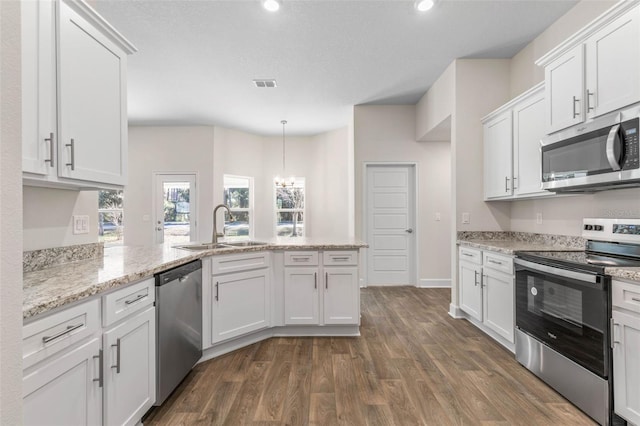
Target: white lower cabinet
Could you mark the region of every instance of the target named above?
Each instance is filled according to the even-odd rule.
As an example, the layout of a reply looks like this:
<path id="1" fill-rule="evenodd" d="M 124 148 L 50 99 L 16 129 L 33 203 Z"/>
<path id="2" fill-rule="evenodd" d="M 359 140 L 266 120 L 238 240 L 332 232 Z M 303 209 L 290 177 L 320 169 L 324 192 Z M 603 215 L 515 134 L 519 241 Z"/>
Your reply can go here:
<path id="1" fill-rule="evenodd" d="M 616 413 L 633 425 L 640 425 L 640 284 L 636 284 L 614 281 L 612 285 L 613 291 L 612 333 L 613 351 L 614 408 Z"/>
<path id="2" fill-rule="evenodd" d="M 507 344 L 514 344 L 515 319 L 514 310 L 514 287 L 513 258 L 488 251 L 483 251 L 465 247 L 459 247 L 459 297 L 460 309 L 477 322 L 485 331 L 504 339 Z"/>
<path id="3" fill-rule="evenodd" d="M 105 394 L 104 399 L 104 425 L 135 425 L 151 407 L 155 401 L 156 386 L 155 375 L 155 309 L 153 306 L 128 319 L 103 333 Z"/>
<path id="4" fill-rule="evenodd" d="M 39 364 L 23 376 L 23 425 L 102 425 L 102 394 L 103 396 L 101 365 L 100 359 L 101 349 L 100 339 L 96 337 L 83 344 Z"/>
<path id="5" fill-rule="evenodd" d="M 284 273 L 284 325 L 359 325 L 359 293 L 358 268 L 351 265 L 357 265 L 357 252 L 348 251 L 346 252 L 307 252 L 307 257 L 311 258 L 310 266 L 304 267 L 293 267 L 288 265 L 298 265 L 289 259 L 296 259 L 298 255 L 294 252 L 289 254 L 285 257 Z M 318 259 L 323 259 L 319 266 Z"/>

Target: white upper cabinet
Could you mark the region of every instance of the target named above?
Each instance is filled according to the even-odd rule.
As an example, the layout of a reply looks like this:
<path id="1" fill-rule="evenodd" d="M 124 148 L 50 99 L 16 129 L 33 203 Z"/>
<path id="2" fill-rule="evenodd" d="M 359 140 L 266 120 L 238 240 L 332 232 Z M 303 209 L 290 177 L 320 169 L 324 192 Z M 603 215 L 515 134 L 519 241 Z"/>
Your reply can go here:
<path id="1" fill-rule="evenodd" d="M 23 161 L 24 183 L 30 185 L 72 188 L 110 188 L 126 184 L 127 154 L 126 57 L 136 49 L 87 5 L 79 0 L 45 1 L 21 3 L 22 10 L 23 142 Z"/>
<path id="2" fill-rule="evenodd" d="M 484 176 L 485 200 L 518 199 L 553 195 L 549 192 L 541 190 L 541 164 L 540 141 L 545 134 L 544 115 L 545 109 L 544 84 L 541 83 L 494 111 L 483 120 L 484 130 Z"/>
<path id="3" fill-rule="evenodd" d="M 585 117 L 583 112 L 584 96 L 584 46 L 580 45 L 545 67 L 545 71 L 547 114 L 547 132 L 551 133 L 585 121 Z"/>
<path id="4" fill-rule="evenodd" d="M 536 64 L 545 67 L 546 97 L 546 126 L 549 134 L 640 101 L 640 10 L 637 2 L 619 2 L 591 23 L 557 47 L 538 60 Z"/>
<path id="5" fill-rule="evenodd" d="M 491 199 L 508 197 L 512 195 L 512 118 L 511 111 L 508 110 L 492 118 L 484 123 L 484 156 L 485 199 Z"/>

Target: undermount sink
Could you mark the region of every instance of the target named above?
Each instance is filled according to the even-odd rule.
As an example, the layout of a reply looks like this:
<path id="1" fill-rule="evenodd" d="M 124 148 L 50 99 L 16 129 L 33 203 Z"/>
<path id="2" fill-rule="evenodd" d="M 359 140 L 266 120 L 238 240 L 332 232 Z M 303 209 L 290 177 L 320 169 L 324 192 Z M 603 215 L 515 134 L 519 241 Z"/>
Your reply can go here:
<path id="1" fill-rule="evenodd" d="M 201 250 L 206 250 L 219 249 L 239 247 L 249 247 L 262 246 L 267 245 L 267 243 L 255 241 L 237 241 L 235 242 L 204 243 L 191 244 L 176 246 L 173 248 L 198 251 Z"/>

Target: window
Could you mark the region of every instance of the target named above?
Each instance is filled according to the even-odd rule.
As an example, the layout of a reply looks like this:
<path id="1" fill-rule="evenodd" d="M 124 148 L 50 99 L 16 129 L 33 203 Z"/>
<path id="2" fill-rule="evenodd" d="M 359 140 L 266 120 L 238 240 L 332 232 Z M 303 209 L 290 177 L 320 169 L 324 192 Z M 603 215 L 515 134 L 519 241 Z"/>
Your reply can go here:
<path id="1" fill-rule="evenodd" d="M 225 210 L 224 234 L 228 237 L 252 238 L 253 234 L 252 224 L 253 208 L 253 178 L 240 176 L 224 175 L 224 203 L 230 208 L 234 220 L 230 220 L 228 213 Z"/>
<path id="2" fill-rule="evenodd" d="M 275 196 L 276 208 L 276 235 L 279 237 L 304 237 L 305 199 L 305 182 L 304 178 L 294 178 L 293 183 L 286 186 L 276 186 Z"/>
<path id="3" fill-rule="evenodd" d="M 99 225 L 98 223 L 99 237 L 99 241 L 104 242 L 105 246 L 111 246 L 122 245 L 123 241 L 123 190 L 103 190 L 99 192 L 98 209 Z"/>

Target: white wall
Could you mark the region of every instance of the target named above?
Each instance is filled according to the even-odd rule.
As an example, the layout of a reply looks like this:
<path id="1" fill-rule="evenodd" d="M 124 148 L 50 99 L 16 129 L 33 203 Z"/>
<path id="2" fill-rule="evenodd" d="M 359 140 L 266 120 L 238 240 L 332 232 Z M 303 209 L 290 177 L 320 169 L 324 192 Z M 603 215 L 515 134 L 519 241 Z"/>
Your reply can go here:
<path id="1" fill-rule="evenodd" d="M 197 200 L 198 240 L 207 241 L 211 239 L 212 228 L 211 213 L 213 209 L 213 163 L 214 131 L 213 127 L 147 127 L 129 126 L 129 183 L 125 188 L 123 201 L 124 209 L 124 245 L 145 245 L 154 243 L 153 202 L 154 181 L 153 172 L 197 172 L 196 192 Z M 149 221 L 143 220 L 145 215 L 149 216 Z"/>
<path id="2" fill-rule="evenodd" d="M 447 254 L 451 248 L 450 231 L 450 170 L 450 151 L 448 142 L 432 142 L 424 143 L 416 141 L 416 106 L 355 106 L 354 111 L 355 155 L 355 233 L 358 238 L 364 239 L 362 228 L 363 162 L 416 162 L 418 166 L 419 185 L 419 199 L 417 225 L 419 232 L 419 280 L 447 280 L 450 276 L 450 259 Z M 441 212 L 442 221 L 435 222 L 435 212 Z"/>
<path id="3" fill-rule="evenodd" d="M 22 367 L 21 363 L 22 325 L 22 204 L 21 135 L 20 47 L 20 7 L 18 1 L 0 1 L 0 86 L 0 166 L 0 236 L 0 414 L 0 423 L 8 425 L 20 424 L 22 420 Z"/>
<path id="4" fill-rule="evenodd" d="M 433 84 L 424 96 L 420 100 L 416 106 L 416 140 L 423 141 L 427 139 L 434 139 L 427 136 L 434 131 L 434 129 L 453 114 L 455 103 L 455 91 L 456 61 L 453 61 L 442 74 Z M 436 138 L 442 140 L 450 140 L 450 128 L 448 133 L 444 139 Z"/>
<path id="5" fill-rule="evenodd" d="M 94 243 L 98 241 L 98 191 L 78 191 L 31 187 L 24 186 L 23 191 L 23 226 L 24 230 L 23 241 L 25 251 L 31 250 L 80 244 Z M 72 215 L 89 215 L 89 234 L 73 235 Z"/>

